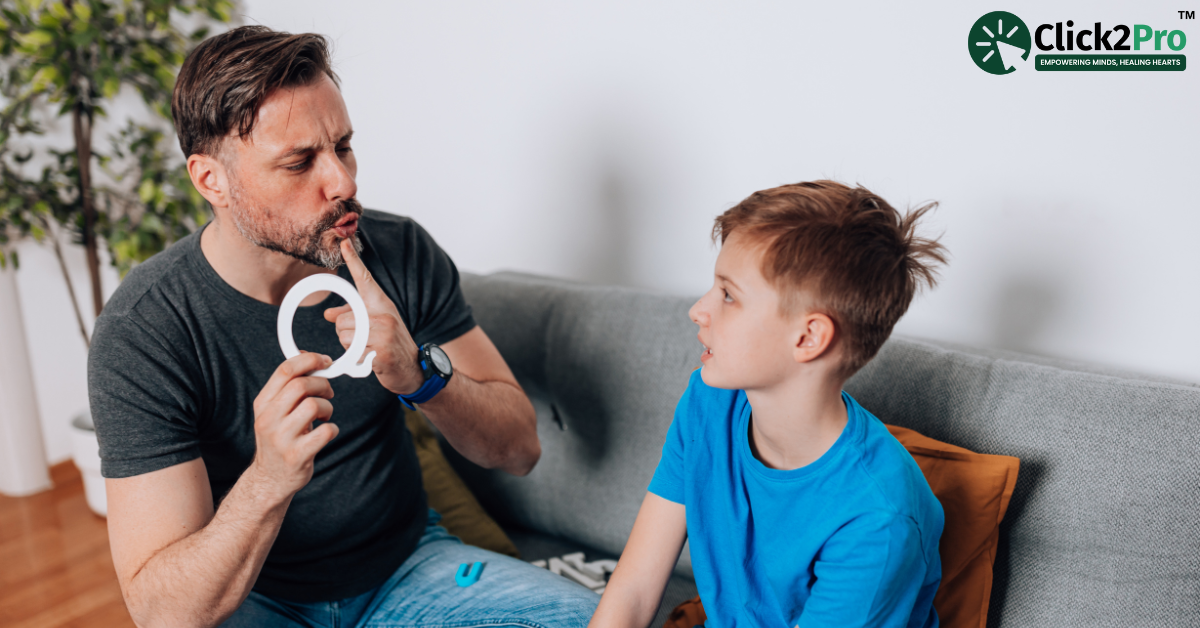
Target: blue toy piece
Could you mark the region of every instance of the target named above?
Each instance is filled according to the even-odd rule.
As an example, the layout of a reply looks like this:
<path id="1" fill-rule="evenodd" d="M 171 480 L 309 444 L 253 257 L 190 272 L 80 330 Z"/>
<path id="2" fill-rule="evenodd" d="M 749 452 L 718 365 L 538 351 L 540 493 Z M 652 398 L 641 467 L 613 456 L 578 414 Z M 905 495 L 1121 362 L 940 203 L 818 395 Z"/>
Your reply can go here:
<path id="1" fill-rule="evenodd" d="M 479 581 L 482 572 L 484 567 L 484 563 L 478 562 L 471 564 L 465 563 L 461 564 L 455 576 L 456 583 L 461 587 L 467 587 Z"/>

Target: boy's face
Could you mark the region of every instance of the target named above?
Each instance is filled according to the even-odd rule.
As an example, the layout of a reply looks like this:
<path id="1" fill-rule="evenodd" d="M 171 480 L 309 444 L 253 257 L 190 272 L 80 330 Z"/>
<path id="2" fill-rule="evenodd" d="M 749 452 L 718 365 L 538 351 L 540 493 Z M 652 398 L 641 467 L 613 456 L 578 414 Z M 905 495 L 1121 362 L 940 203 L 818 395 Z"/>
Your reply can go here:
<path id="1" fill-rule="evenodd" d="M 705 347 L 702 357 L 702 378 L 707 385 L 718 388 L 751 390 L 769 387 L 783 380 L 796 367 L 795 348 L 798 335 L 795 320 L 780 314 L 780 295 L 761 273 L 762 245 L 735 232 L 726 238 L 716 262 L 714 286 L 696 302 L 689 311 L 690 319 L 699 325 L 698 339 Z"/>

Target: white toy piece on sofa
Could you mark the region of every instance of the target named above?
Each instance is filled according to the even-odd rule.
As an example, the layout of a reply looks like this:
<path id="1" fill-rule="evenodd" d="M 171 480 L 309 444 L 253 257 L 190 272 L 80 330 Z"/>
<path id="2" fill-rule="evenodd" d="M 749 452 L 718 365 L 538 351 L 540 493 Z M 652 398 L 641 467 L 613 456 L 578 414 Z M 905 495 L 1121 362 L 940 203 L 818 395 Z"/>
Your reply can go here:
<path id="1" fill-rule="evenodd" d="M 586 587 L 599 594 L 603 594 L 607 581 L 607 577 L 616 569 L 617 561 L 613 560 L 599 560 L 584 563 L 584 552 L 571 553 L 560 558 L 554 557 L 547 560 L 532 561 L 531 564 L 537 567 L 548 569 L 553 573 L 567 578 Z"/>

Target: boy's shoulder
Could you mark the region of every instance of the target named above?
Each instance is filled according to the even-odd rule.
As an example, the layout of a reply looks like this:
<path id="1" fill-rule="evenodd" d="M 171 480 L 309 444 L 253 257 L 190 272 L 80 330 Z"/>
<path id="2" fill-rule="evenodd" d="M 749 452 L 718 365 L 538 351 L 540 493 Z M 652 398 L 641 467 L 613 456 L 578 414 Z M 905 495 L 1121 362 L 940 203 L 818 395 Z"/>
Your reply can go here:
<path id="1" fill-rule="evenodd" d="M 911 517 L 920 524 L 935 523 L 929 519 L 938 519 L 940 529 L 941 507 L 929 486 L 920 468 L 907 450 L 888 430 L 885 424 L 861 406 L 847 394 L 848 404 L 857 413 L 862 424 L 862 435 L 858 443 L 858 453 L 853 467 L 855 473 L 863 474 L 864 488 L 874 494 L 881 507 L 894 511 L 897 515 Z"/>

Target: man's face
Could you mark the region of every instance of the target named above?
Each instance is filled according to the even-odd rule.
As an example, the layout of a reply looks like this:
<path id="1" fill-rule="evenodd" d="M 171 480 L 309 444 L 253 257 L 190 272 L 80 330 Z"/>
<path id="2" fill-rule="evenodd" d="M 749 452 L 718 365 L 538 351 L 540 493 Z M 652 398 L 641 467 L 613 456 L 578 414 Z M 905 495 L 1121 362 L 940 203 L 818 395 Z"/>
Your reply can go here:
<path id="1" fill-rule="evenodd" d="M 716 262 L 714 286 L 692 306 L 688 315 L 699 327 L 698 338 L 705 348 L 701 358 L 703 364 L 701 376 L 706 384 L 717 388 L 753 390 L 768 387 L 783 380 L 795 365 L 793 353 L 796 336 L 793 320 L 780 314 L 780 295 L 761 273 L 762 246 L 736 231 L 725 240 Z"/>
<path id="2" fill-rule="evenodd" d="M 352 127 L 338 87 L 325 75 L 309 86 L 274 90 L 263 102 L 251 135 L 243 142 L 234 133 L 223 141 L 220 157 L 229 174 L 229 209 L 234 226 L 250 243 L 291 256 L 314 265 L 336 270 L 343 262 L 338 243 L 349 236 L 358 252 L 363 248 L 356 235 L 357 220 L 363 211 L 356 198 L 356 161 L 350 146 Z"/>

